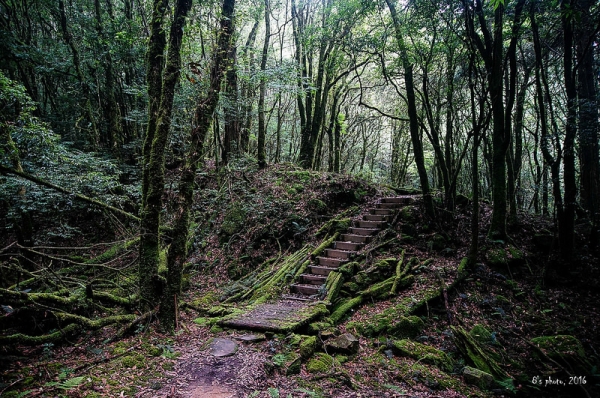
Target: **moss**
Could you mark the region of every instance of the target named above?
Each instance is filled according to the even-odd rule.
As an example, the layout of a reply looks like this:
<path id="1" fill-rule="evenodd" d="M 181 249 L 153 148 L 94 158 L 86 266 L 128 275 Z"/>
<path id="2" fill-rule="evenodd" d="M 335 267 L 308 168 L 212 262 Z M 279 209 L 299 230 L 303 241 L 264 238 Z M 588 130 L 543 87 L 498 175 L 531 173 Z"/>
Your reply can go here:
<path id="1" fill-rule="evenodd" d="M 470 331 L 469 333 L 471 337 L 480 343 L 486 343 L 484 344 L 490 343 L 492 339 L 492 335 L 490 331 L 486 328 L 480 324 L 476 324 Z"/>
<path id="2" fill-rule="evenodd" d="M 329 320 L 325 319 L 325 320 L 317 322 L 310 323 L 308 326 L 308 332 L 313 333 L 318 333 L 331 327 L 332 327 L 332 323 Z"/>
<path id="3" fill-rule="evenodd" d="M 525 258 L 523 251 L 511 245 L 508 246 L 509 260 L 510 264 L 515 265 L 520 265 L 524 262 Z"/>
<path id="4" fill-rule="evenodd" d="M 416 209 L 412 206 L 406 206 L 400 211 L 399 215 L 399 219 L 404 222 L 409 224 L 414 222 L 416 219 L 416 215 L 418 214 L 418 210 Z"/>
<path id="5" fill-rule="evenodd" d="M 335 232 L 330 238 L 323 240 L 323 241 L 316 249 L 312 251 L 311 255 L 314 256 L 318 256 L 327 248 L 338 238 L 339 234 L 339 232 Z"/>
<path id="6" fill-rule="evenodd" d="M 452 359 L 444 352 L 432 347 L 409 340 L 405 339 L 404 340 L 394 341 L 393 348 L 394 353 L 403 356 L 407 356 L 425 363 L 431 364 L 436 366 L 439 368 L 448 372 L 452 371 L 454 365 Z"/>
<path id="7" fill-rule="evenodd" d="M 167 263 L 167 249 L 164 249 L 159 251 L 159 253 L 158 272 L 159 276 L 166 277 L 167 275 L 168 270 Z"/>
<path id="8" fill-rule="evenodd" d="M 214 303 L 219 300 L 218 299 L 218 295 L 216 292 L 212 291 L 200 297 L 195 299 L 192 301 L 192 305 L 196 307 L 203 307 Z"/>
<path id="9" fill-rule="evenodd" d="M 170 371 L 174 369 L 174 363 L 172 362 L 163 362 L 162 361 L 161 366 L 164 370 Z"/>
<path id="10" fill-rule="evenodd" d="M 346 231 L 351 225 L 352 220 L 349 218 L 333 218 L 325 223 L 317 232 L 316 235 L 319 236 L 325 234 L 332 234 L 337 232 L 341 233 Z"/>
<path id="11" fill-rule="evenodd" d="M 215 324 L 211 327 L 210 332 L 213 333 L 219 333 L 223 331 L 224 329 L 220 326 L 216 324 Z"/>
<path id="12" fill-rule="evenodd" d="M 409 338 L 414 338 L 418 336 L 422 331 L 425 325 L 422 319 L 414 315 L 407 317 L 402 316 L 398 321 L 391 325 L 388 330 L 388 333 L 394 337 L 402 339 Z"/>
<path id="13" fill-rule="evenodd" d="M 361 304 L 364 298 L 360 295 L 356 297 L 349 300 L 344 301 L 336 306 L 333 310 L 331 315 L 329 318 L 334 325 L 339 322 L 347 312 Z"/>
<path id="14" fill-rule="evenodd" d="M 317 348 L 317 340 L 316 336 L 304 336 L 304 337 L 299 346 L 299 348 L 300 356 L 305 359 L 309 358 L 313 355 Z"/>
<path id="15" fill-rule="evenodd" d="M 124 367 L 128 368 L 132 368 L 135 367 L 139 368 L 143 366 L 145 362 L 145 357 L 139 353 L 132 353 L 132 354 L 125 356 L 121 358 L 121 363 Z"/>
<path id="16" fill-rule="evenodd" d="M 489 249 L 486 253 L 486 257 L 489 265 L 493 267 L 497 267 L 499 266 L 508 264 L 508 257 L 504 248 L 500 247 L 494 247 Z"/>
<path id="17" fill-rule="evenodd" d="M 337 272 L 341 273 L 344 277 L 348 278 L 352 276 L 356 271 L 360 265 L 358 262 L 349 262 L 344 264 L 338 268 Z"/>
<path id="18" fill-rule="evenodd" d="M 242 230 L 244 227 L 246 220 L 246 211 L 240 202 L 234 202 L 226 209 L 223 221 L 221 225 L 221 233 L 227 238 Z"/>
<path id="19" fill-rule="evenodd" d="M 308 200 L 307 206 L 310 210 L 315 212 L 318 214 L 324 214 L 326 213 L 328 208 L 326 203 L 319 199 L 315 198 Z"/>
<path id="20" fill-rule="evenodd" d="M 219 318 L 214 318 L 200 317 L 193 320 L 194 323 L 200 326 L 205 326 L 207 327 L 213 325 L 218 322 Z"/>
<path id="21" fill-rule="evenodd" d="M 144 344 L 143 347 L 145 351 L 148 355 L 156 357 L 160 356 L 163 352 L 163 349 L 151 344 Z"/>
<path id="22" fill-rule="evenodd" d="M 314 357 L 309 360 L 306 365 L 306 370 L 310 373 L 328 373 L 332 371 L 336 366 L 340 366 L 340 363 L 331 356 L 327 354 L 323 353 L 316 353 Z"/>

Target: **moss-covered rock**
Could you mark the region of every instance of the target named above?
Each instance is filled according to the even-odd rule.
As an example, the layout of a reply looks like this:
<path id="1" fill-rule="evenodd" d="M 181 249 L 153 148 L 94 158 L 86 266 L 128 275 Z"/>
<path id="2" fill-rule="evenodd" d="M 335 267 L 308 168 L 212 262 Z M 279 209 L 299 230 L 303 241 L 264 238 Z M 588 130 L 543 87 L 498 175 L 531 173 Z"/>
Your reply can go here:
<path id="1" fill-rule="evenodd" d="M 406 339 L 394 341 L 392 349 L 395 354 L 402 356 L 410 357 L 419 361 L 437 366 L 439 368 L 448 372 L 452 370 L 454 366 L 452 359 L 444 352 L 432 347 Z"/>
<path id="2" fill-rule="evenodd" d="M 245 224 L 246 220 L 246 211 L 243 206 L 241 202 L 232 202 L 228 207 L 225 212 L 220 232 L 223 239 L 227 239 L 236 233 L 240 232 L 243 228 Z"/>
<path id="3" fill-rule="evenodd" d="M 463 376 L 466 383 L 471 384 L 483 389 L 488 389 L 492 384 L 494 380 L 493 376 L 488 373 L 482 371 L 478 369 L 466 366 L 463 371 Z"/>
<path id="4" fill-rule="evenodd" d="M 469 331 L 470 336 L 474 339 L 480 343 L 487 344 L 491 342 L 492 337 L 492 333 L 486 328 L 483 325 L 477 324 Z"/>
<path id="5" fill-rule="evenodd" d="M 440 251 L 444 249 L 446 247 L 447 243 L 445 238 L 440 234 L 434 234 L 429 243 L 429 245 L 433 251 Z"/>
<path id="6" fill-rule="evenodd" d="M 310 323 L 307 328 L 310 333 L 312 333 L 316 334 L 322 331 L 332 327 L 332 323 L 328 320 L 326 319 L 321 321 Z"/>
<path id="7" fill-rule="evenodd" d="M 326 341 L 325 346 L 327 352 L 339 353 L 348 355 L 352 355 L 357 353 L 359 349 L 359 340 L 355 336 L 350 333 L 344 333 L 344 334 Z"/>
<path id="8" fill-rule="evenodd" d="M 419 335 L 422 331 L 425 325 L 422 319 L 414 315 L 407 317 L 402 316 L 399 320 L 390 325 L 388 329 L 388 333 L 392 336 L 399 339 L 407 339 L 405 338 L 413 339 Z"/>
<path id="9" fill-rule="evenodd" d="M 304 337 L 299 346 L 299 350 L 300 356 L 304 359 L 310 358 L 315 352 L 317 348 L 317 340 L 316 336 L 302 336 Z"/>
<path id="10" fill-rule="evenodd" d="M 336 359 L 329 355 L 324 353 L 316 353 L 306 364 L 306 370 L 310 373 L 328 373 L 332 371 L 336 366 L 340 366 L 340 363 Z"/>

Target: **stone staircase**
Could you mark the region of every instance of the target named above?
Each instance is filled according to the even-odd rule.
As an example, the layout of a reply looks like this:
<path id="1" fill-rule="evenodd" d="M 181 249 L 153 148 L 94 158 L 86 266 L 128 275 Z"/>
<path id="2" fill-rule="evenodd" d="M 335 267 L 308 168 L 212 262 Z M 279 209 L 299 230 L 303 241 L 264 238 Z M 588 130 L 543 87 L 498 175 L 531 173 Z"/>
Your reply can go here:
<path id="1" fill-rule="evenodd" d="M 367 209 L 361 220 L 356 220 L 346 233 L 340 235 L 340 240 L 333 242 L 331 248 L 325 249 L 322 256 L 316 257 L 308 268 L 308 272 L 300 275 L 297 282 L 290 286 L 291 295 L 284 298 L 309 301 L 320 299 L 324 291 L 325 283 L 330 272 L 334 271 L 344 264 L 350 261 L 364 246 L 370 242 L 377 233 L 386 227 L 397 211 L 406 205 L 415 202 L 416 196 L 410 195 L 402 196 L 381 198 L 375 207 Z"/>

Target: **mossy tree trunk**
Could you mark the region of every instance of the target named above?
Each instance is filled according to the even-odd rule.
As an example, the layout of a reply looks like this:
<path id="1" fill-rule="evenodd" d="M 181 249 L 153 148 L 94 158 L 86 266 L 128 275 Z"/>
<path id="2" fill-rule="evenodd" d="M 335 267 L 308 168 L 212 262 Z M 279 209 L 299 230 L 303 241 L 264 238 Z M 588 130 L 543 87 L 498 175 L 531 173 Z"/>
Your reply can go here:
<path id="1" fill-rule="evenodd" d="M 162 297 L 159 315 L 162 327 L 167 330 L 172 330 L 176 327 L 177 313 L 177 298 L 181 290 L 183 264 L 187 254 L 187 243 L 191 209 L 193 201 L 194 179 L 198 165 L 202 157 L 204 140 L 213 120 L 213 115 L 218 102 L 221 82 L 229 64 L 231 52 L 231 39 L 233 32 L 233 19 L 235 0 L 224 0 L 222 10 L 217 48 L 213 56 L 210 77 L 210 84 L 206 95 L 199 100 L 195 112 L 195 126 L 191 132 L 191 145 L 186 157 L 186 161 L 179 184 L 179 192 L 178 205 L 175 212 L 174 228 L 172 234 L 173 240 L 169 249 L 167 260 L 168 273 L 167 277 L 166 294 Z"/>
<path id="2" fill-rule="evenodd" d="M 191 7 L 191 0 L 177 0 L 174 17 L 170 32 L 168 53 L 166 60 L 159 106 L 156 113 L 150 115 L 150 119 L 157 117 L 150 124 L 154 123 L 156 128 L 153 134 L 148 161 L 145 165 L 146 190 L 143 200 L 143 206 L 141 219 L 139 273 L 141 307 L 146 310 L 151 309 L 161 294 L 161 286 L 158 277 L 160 213 L 162 209 L 162 198 L 165 177 L 164 172 L 165 149 L 170 129 L 172 110 L 175 88 L 180 76 L 181 60 L 180 52 L 186 16 Z M 164 12 L 162 1 L 156 1 L 155 8 L 156 18 L 161 19 Z M 152 43 L 150 43 L 149 56 L 162 57 Z M 149 70 L 159 66 L 152 63 L 161 61 L 149 58 Z M 164 29 L 162 25 L 153 23 L 152 29 Z M 150 101 L 156 101 L 155 97 Z"/>
<path id="3" fill-rule="evenodd" d="M 266 80 L 265 74 L 266 70 L 270 35 L 270 9 L 269 0 L 264 0 L 264 5 L 265 35 L 263 46 L 261 62 L 260 69 L 261 67 L 261 73 L 259 90 L 258 109 L 258 135 L 257 139 L 258 151 L 258 162 L 259 168 L 264 168 L 266 165 L 265 142 L 266 133 L 265 118 L 265 108 Z"/>

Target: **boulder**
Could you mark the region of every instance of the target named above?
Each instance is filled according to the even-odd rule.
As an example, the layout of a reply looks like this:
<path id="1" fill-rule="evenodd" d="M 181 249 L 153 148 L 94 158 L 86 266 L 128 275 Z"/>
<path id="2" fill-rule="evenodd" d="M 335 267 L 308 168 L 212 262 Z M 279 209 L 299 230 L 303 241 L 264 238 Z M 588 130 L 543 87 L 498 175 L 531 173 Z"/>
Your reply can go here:
<path id="1" fill-rule="evenodd" d="M 389 326 L 388 333 L 392 336 L 401 339 L 410 338 L 412 339 L 418 336 L 422 331 L 424 327 L 424 322 L 418 317 L 413 315 L 413 316 L 406 317 L 402 316 L 398 321 Z"/>
<path id="2" fill-rule="evenodd" d="M 237 351 L 238 346 L 236 342 L 232 340 L 221 338 L 213 338 L 209 345 L 209 353 L 216 357 L 225 357 L 229 356 L 234 355 Z"/>
<path id="3" fill-rule="evenodd" d="M 405 339 L 404 340 L 394 341 L 392 348 L 393 352 L 397 355 L 409 357 L 428 364 L 434 365 L 447 372 L 452 371 L 454 364 L 451 358 L 444 352 L 433 347 Z"/>
<path id="4" fill-rule="evenodd" d="M 337 337 L 330 339 L 325 343 L 325 347 L 328 352 L 333 352 L 352 355 L 357 353 L 359 349 L 359 340 L 353 335 L 349 333 L 345 333 Z"/>
<path id="5" fill-rule="evenodd" d="M 475 385 L 483 389 L 488 389 L 492 384 L 494 380 L 493 376 L 488 373 L 482 371 L 478 369 L 466 366 L 463 371 L 463 376 L 466 383 L 470 384 Z"/>

